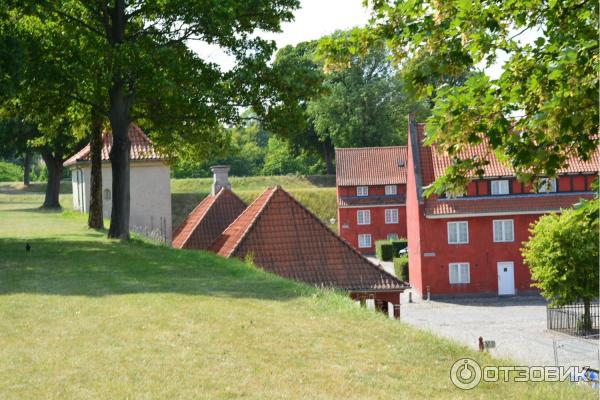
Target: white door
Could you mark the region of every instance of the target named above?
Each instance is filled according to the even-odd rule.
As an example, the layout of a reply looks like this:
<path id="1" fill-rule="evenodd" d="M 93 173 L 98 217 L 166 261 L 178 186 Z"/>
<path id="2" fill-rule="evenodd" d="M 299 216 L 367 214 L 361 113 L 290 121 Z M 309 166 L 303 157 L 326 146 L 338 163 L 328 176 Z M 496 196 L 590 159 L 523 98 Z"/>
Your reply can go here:
<path id="1" fill-rule="evenodd" d="M 498 262 L 497 266 L 498 276 L 498 295 L 515 295 L 514 267 L 514 262 Z"/>

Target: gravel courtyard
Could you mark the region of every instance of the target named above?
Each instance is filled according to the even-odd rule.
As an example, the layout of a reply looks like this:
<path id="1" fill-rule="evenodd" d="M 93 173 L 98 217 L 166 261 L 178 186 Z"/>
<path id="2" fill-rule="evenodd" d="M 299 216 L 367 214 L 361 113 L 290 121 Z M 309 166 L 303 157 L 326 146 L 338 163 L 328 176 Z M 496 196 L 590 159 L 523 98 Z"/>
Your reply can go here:
<path id="1" fill-rule="evenodd" d="M 575 338 L 546 330 L 546 303 L 541 297 L 531 296 L 504 298 L 486 298 L 451 300 L 423 301 L 408 303 L 407 296 L 403 295 L 401 313 L 401 320 L 411 325 L 431 331 L 439 335 L 450 338 L 474 348 L 478 348 L 478 339 L 481 335 L 486 340 L 494 340 L 497 347 L 490 352 L 499 357 L 507 357 L 527 365 L 555 365 L 553 342 L 556 342 L 558 365 L 568 366 L 572 365 L 587 366 L 599 369 L 599 354 L 598 341 Z"/>

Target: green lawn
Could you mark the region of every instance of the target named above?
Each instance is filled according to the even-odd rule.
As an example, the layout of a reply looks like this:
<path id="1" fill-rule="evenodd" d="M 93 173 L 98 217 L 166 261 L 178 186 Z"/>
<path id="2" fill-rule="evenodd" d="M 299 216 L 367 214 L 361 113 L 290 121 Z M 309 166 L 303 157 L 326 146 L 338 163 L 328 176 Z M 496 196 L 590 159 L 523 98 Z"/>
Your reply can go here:
<path id="1" fill-rule="evenodd" d="M 289 191 L 292 195 L 336 232 L 338 224 L 330 225 L 330 218 L 337 218 L 335 176 L 291 176 L 245 177 L 230 177 L 233 191 L 237 194 L 248 204 L 254 200 L 268 187 L 278 185 Z M 189 213 L 211 190 L 212 178 L 200 178 L 198 179 L 175 179 L 171 180 L 173 219 L 173 226 L 177 228 Z"/>
<path id="2" fill-rule="evenodd" d="M 85 217 L 73 212 L 49 213 L 38 211 L 42 196 L 35 194 L 0 194 L 0 399 L 72 399 L 204 398 L 305 399 L 492 398 L 503 399 L 598 398 L 591 390 L 566 384 L 516 383 L 483 384 L 468 392 L 454 388 L 448 378 L 451 364 L 460 357 L 469 356 L 484 364 L 499 363 L 488 356 L 357 307 L 344 296 L 284 280 L 234 260 L 225 260 L 204 252 L 174 250 L 141 242 L 121 243 L 105 239 L 103 234 L 85 229 Z M 33 245 L 30 254 L 24 251 L 26 241 Z"/>

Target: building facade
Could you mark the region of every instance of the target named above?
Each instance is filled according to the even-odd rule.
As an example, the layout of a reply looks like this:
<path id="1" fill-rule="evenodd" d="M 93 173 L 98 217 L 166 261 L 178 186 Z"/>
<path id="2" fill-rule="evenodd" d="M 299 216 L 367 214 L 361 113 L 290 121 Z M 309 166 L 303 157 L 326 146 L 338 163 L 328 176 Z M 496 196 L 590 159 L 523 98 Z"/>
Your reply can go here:
<path id="1" fill-rule="evenodd" d="M 170 168 L 164 159 L 154 148 L 150 140 L 137 125 L 131 124 L 128 132 L 131 143 L 130 162 L 130 229 L 149 237 L 170 244 L 172 237 L 172 220 L 170 178 Z M 66 161 L 63 166 L 70 168 L 72 173 L 73 208 L 83 213 L 89 213 L 91 168 L 90 159 L 90 148 L 89 144 Z M 103 216 L 110 219 L 112 207 L 112 171 L 109 157 L 112 141 L 110 132 L 105 132 L 103 138 L 102 161 Z"/>
<path id="2" fill-rule="evenodd" d="M 422 297 L 472 294 L 513 295 L 532 291 L 530 273 L 521 256 L 522 243 L 529 239 L 529 226 L 542 215 L 551 212 L 557 212 L 593 195 L 591 184 L 597 174 L 599 165 L 597 152 L 589 162 L 571 159 L 568 167 L 560 171 L 556 179 L 542 179 L 542 183 L 537 190 L 518 181 L 514 175 L 514 171 L 502 163 L 483 145 L 471 147 L 460 158 L 485 157 L 489 162 L 481 179 L 474 179 L 468 186 L 465 194 L 460 197 L 431 196 L 425 199 L 422 189 L 434 182 L 451 164 L 451 159 L 435 148 L 423 146 L 424 126 L 411 121 L 409 125 L 408 166 L 406 203 L 408 224 L 409 273 L 411 285 Z"/>
<path id="3" fill-rule="evenodd" d="M 374 254 L 376 240 L 407 238 L 407 227 L 405 202 L 406 194 L 406 176 L 407 146 L 395 146 L 391 147 L 367 148 L 336 148 L 337 223 L 340 236 L 363 254 Z"/>

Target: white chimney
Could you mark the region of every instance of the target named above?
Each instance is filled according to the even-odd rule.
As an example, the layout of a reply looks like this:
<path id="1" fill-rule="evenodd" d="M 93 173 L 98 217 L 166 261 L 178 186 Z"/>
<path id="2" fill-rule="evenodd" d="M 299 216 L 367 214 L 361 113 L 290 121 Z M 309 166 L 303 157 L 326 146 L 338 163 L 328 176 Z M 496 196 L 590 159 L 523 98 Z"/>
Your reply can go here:
<path id="1" fill-rule="evenodd" d="M 221 188 L 231 189 L 231 185 L 228 179 L 228 174 L 231 166 L 221 165 L 211 166 L 210 169 L 213 174 L 213 183 L 211 192 L 213 196 L 217 194 Z"/>

